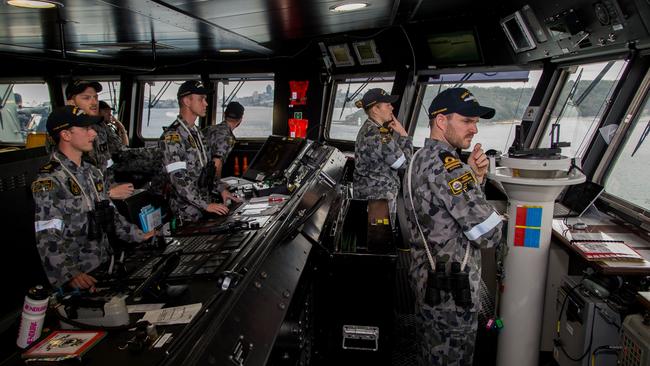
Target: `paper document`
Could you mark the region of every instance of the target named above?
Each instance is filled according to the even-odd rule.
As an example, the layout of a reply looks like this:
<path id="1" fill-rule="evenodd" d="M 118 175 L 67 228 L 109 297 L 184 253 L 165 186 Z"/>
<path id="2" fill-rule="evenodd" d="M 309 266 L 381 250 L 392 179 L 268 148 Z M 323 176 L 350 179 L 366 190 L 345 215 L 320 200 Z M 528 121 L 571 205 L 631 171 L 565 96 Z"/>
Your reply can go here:
<path id="1" fill-rule="evenodd" d="M 127 312 L 130 313 L 143 313 L 148 311 L 161 309 L 164 305 L 164 303 L 154 303 L 150 304 L 145 304 L 127 305 Z"/>
<path id="2" fill-rule="evenodd" d="M 264 209 L 269 207 L 268 201 L 267 203 L 258 203 L 252 204 L 250 203 L 246 205 L 243 209 L 245 210 Z"/>
<path id="3" fill-rule="evenodd" d="M 167 308 L 156 310 L 147 311 L 141 320 L 146 320 L 153 324 L 160 325 L 183 324 L 189 323 L 197 313 L 201 310 L 202 304 L 197 302 L 196 304 Z"/>

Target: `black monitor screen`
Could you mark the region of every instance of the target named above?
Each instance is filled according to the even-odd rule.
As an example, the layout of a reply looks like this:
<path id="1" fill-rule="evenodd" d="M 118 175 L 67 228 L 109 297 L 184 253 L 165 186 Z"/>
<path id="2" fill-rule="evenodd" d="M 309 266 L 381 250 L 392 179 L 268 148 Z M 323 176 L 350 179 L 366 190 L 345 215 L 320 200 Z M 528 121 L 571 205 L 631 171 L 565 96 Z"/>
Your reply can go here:
<path id="1" fill-rule="evenodd" d="M 588 181 L 584 183 L 571 186 L 568 187 L 562 199 L 562 203 L 573 212 L 580 215 L 597 199 L 604 189 L 604 187 L 594 182 Z"/>
<path id="2" fill-rule="evenodd" d="M 242 177 L 251 181 L 263 181 L 269 179 L 276 179 L 282 176 L 284 170 L 288 168 L 293 161 L 298 155 L 306 140 L 279 136 L 270 136 L 255 157 Z"/>
<path id="3" fill-rule="evenodd" d="M 521 25 L 516 17 L 512 17 L 512 18 L 504 22 L 503 24 L 510 36 L 515 50 L 516 51 L 527 49 L 531 47 L 530 41 L 529 41 L 524 32 Z"/>
<path id="4" fill-rule="evenodd" d="M 431 52 L 432 62 L 437 65 L 445 64 L 449 65 L 452 64 L 456 65 L 461 64 L 473 64 L 482 62 L 482 59 L 478 42 L 473 30 L 466 30 L 430 35 L 427 39 L 428 45 Z"/>

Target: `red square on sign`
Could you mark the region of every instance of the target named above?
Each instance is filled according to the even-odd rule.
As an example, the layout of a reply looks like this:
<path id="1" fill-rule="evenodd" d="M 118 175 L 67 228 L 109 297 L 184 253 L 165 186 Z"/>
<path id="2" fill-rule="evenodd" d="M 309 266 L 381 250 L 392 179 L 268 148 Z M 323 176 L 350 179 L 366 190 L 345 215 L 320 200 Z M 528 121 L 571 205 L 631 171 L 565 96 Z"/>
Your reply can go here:
<path id="1" fill-rule="evenodd" d="M 516 221 L 515 225 L 520 226 L 526 226 L 526 222 L 527 208 L 525 207 L 517 207 L 516 210 Z"/>
<path id="2" fill-rule="evenodd" d="M 515 228 L 514 237 L 514 246 L 524 246 L 525 232 L 526 228 Z"/>

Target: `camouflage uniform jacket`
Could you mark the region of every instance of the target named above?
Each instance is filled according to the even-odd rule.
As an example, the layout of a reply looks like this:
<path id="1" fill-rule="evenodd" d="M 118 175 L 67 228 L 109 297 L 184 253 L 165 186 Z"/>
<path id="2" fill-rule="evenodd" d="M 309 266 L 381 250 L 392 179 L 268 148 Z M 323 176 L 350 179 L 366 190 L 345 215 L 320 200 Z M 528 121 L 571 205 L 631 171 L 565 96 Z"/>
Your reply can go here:
<path id="1" fill-rule="evenodd" d="M 209 152 L 209 156 L 212 158 L 220 158 L 225 163 L 237 140 L 236 139 L 232 131 L 225 120 L 219 124 L 207 127 L 204 131 L 204 134 Z"/>
<path id="2" fill-rule="evenodd" d="M 500 244 L 502 222 L 501 218 L 487 201 L 470 167 L 460 161 L 455 150 L 445 142 L 430 139 L 426 139 L 424 146 L 411 163 L 411 182 L 412 202 L 420 226 L 435 262 L 446 261 L 448 273 L 452 262 L 462 262 L 469 245 L 469 255 L 467 265 L 464 270 L 469 273 L 470 284 L 473 305 L 469 311 L 478 311 L 479 303 L 478 297 L 481 272 L 481 260 L 480 247 L 491 247 Z M 410 277 L 416 291 L 417 304 L 423 305 L 427 272 L 431 267 L 427 258 L 422 239 L 414 219 L 414 213 L 409 195 L 408 172 L 404 178 L 403 197 L 407 215 L 411 253 Z M 462 307 L 457 309 L 451 294 L 441 291 L 442 303 L 434 309 L 441 311 L 463 311 Z"/>
<path id="3" fill-rule="evenodd" d="M 172 187 L 172 195 L 170 199 L 170 205 L 176 216 L 185 221 L 198 221 L 210 202 L 209 193 L 205 187 L 199 187 L 199 181 L 203 168 L 207 162 L 208 157 L 204 142 L 203 136 L 196 126 L 192 128 L 187 128 L 187 123 L 179 116 L 162 135 L 159 144 L 163 159 L 163 166 L 168 174 Z"/>
<path id="4" fill-rule="evenodd" d="M 32 185 L 32 192 L 35 203 L 35 233 L 37 245 L 48 278 L 54 286 L 60 286 L 81 272 L 89 272 L 107 260 L 110 248 L 106 234 L 99 240 L 87 240 L 88 211 L 94 208 L 96 200 L 108 200 L 108 195 L 103 176 L 96 167 L 84 161 L 78 166 L 63 154 L 55 150 L 50 161 L 40 169 L 37 179 Z M 117 236 L 124 241 L 139 242 L 143 240 L 143 232 L 135 226 L 127 222 L 116 210 L 114 218 Z M 74 174 L 77 182 L 69 175 Z M 66 172 L 63 166 L 71 173 Z"/>
<path id="5" fill-rule="evenodd" d="M 104 175 L 110 187 L 115 183 L 112 170 L 108 169 L 113 166 L 113 155 L 126 149 L 127 148 L 122 142 L 116 131 L 104 121 L 103 121 L 93 126 L 93 129 L 97 132 L 97 136 L 93 142 L 93 149 L 88 155 L 89 161 L 99 168 Z"/>
<path id="6" fill-rule="evenodd" d="M 396 140 L 391 131 L 379 126 L 368 118 L 360 129 L 355 144 L 355 168 L 353 176 L 353 189 L 355 198 L 364 199 L 385 199 L 392 200 L 396 198 L 399 191 L 400 184 L 398 170 L 406 168 L 412 154 L 412 142 L 410 137 L 399 136 Z"/>

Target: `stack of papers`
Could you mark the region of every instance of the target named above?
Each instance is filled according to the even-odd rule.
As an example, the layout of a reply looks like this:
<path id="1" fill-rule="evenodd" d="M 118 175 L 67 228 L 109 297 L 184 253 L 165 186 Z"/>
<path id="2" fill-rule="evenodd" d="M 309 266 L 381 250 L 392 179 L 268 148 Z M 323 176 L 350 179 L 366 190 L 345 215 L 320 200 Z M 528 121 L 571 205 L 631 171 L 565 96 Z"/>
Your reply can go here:
<path id="1" fill-rule="evenodd" d="M 621 241 L 573 241 L 573 245 L 584 258 L 591 261 L 602 261 L 600 260 L 617 261 L 644 262 L 644 258 L 637 252 Z"/>

